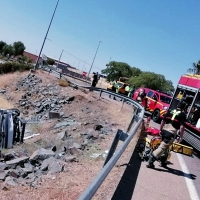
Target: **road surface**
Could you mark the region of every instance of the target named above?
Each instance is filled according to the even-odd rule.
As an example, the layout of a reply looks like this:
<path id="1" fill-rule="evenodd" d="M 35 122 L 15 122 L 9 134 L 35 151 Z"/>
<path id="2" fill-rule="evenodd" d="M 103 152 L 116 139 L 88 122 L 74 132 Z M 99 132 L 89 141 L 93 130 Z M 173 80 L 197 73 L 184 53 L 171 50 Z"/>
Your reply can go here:
<path id="1" fill-rule="evenodd" d="M 138 156 L 138 152 L 134 152 L 129 162 L 129 164 L 113 196 L 112 200 L 117 200 L 121 199 L 126 200 L 132 199 L 135 200 L 172 200 L 199 200 L 200 188 L 200 160 L 196 156 L 190 157 L 176 153 L 172 152 L 172 155 L 170 159 L 170 165 L 166 168 L 160 167 L 158 162 L 155 162 L 155 169 L 146 168 L 146 162 L 142 162 Z M 151 121 L 150 126 L 154 127 L 159 128 L 159 125 Z"/>

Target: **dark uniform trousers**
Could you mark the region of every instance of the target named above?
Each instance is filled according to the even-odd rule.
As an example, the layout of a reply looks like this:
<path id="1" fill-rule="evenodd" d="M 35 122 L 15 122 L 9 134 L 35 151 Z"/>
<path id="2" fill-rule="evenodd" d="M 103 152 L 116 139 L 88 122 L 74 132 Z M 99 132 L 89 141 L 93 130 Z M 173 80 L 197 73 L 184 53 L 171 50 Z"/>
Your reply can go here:
<path id="1" fill-rule="evenodd" d="M 154 153 L 152 153 L 155 158 L 158 159 L 162 154 L 166 154 L 169 149 L 169 148 L 173 143 L 176 138 L 177 132 L 177 130 L 170 124 L 169 124 L 164 127 L 164 128 L 161 132 L 162 137 L 162 141 L 158 148 L 157 149 L 152 152 Z"/>

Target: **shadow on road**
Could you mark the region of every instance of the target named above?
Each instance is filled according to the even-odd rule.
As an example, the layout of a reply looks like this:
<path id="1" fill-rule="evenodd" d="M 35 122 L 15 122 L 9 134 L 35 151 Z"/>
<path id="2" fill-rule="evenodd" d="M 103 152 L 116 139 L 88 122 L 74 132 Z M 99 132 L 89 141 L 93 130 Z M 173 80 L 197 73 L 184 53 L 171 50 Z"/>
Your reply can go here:
<path id="1" fill-rule="evenodd" d="M 139 158 L 138 153 L 135 149 L 130 159 L 129 163 L 126 163 L 120 166 L 126 166 L 126 168 L 122 177 L 113 195 L 112 200 L 120 200 L 118 199 L 128 200 L 132 199 L 133 194 L 138 176 L 141 166 L 142 160 Z M 182 176 L 188 178 L 192 180 L 194 180 L 196 179 L 196 175 L 192 174 L 188 174 L 176 169 L 171 168 L 167 166 L 168 167 L 162 168 L 155 168 L 150 170 L 155 170 L 165 172 L 174 174 L 178 176 Z M 169 162 L 169 163 L 167 164 L 172 165 L 174 164 Z"/>
<path id="2" fill-rule="evenodd" d="M 129 163 L 127 163 L 120 166 L 127 166 L 123 175 L 116 189 L 112 198 L 112 200 L 117 200 L 121 199 L 126 200 L 130 200 L 132 197 L 135 187 L 141 164 L 142 161 L 139 159 L 138 152 L 134 151 L 130 159 Z"/>
<path id="3" fill-rule="evenodd" d="M 158 168 L 151 169 L 154 170 L 165 172 L 174 174 L 180 176 L 186 177 L 190 179 L 195 180 L 196 179 L 196 175 L 192 174 L 188 174 L 176 169 L 170 168 L 168 166 L 163 169 L 159 169 L 161 168 L 158 169 Z"/>

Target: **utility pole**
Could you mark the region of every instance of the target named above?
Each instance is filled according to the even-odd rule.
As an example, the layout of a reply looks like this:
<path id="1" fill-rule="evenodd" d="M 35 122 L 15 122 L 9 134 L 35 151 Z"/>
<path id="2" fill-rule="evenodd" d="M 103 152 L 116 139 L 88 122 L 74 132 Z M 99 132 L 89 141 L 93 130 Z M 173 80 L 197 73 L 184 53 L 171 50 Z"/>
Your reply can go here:
<path id="1" fill-rule="evenodd" d="M 64 50 L 63 49 L 60 55 L 59 60 L 57 63 L 56 70 L 57 70 L 59 64 Z"/>
<path id="2" fill-rule="evenodd" d="M 88 73 L 88 78 L 89 76 L 89 75 L 91 71 L 92 67 L 96 57 L 96 55 L 98 51 L 101 41 L 99 41 L 99 43 L 94 57 L 92 64 Z"/>
<path id="3" fill-rule="evenodd" d="M 57 8 L 59 1 L 60 0 L 58 0 L 55 8 L 53 14 L 48 28 L 43 42 L 42 46 L 37 59 L 36 63 L 34 67 L 34 70 L 36 70 L 36 68 L 37 68 L 41 53 L 43 49 L 45 42 L 47 38 L 48 33 L 52 22 Z"/>

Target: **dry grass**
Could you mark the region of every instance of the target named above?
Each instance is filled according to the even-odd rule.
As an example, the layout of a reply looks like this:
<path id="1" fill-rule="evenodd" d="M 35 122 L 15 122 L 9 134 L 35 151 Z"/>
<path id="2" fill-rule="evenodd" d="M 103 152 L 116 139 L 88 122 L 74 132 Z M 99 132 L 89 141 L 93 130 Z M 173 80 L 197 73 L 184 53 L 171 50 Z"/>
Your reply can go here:
<path id="1" fill-rule="evenodd" d="M 67 81 L 62 79 L 59 79 L 58 82 L 59 85 L 63 87 L 67 87 L 71 84 Z"/>
<path id="2" fill-rule="evenodd" d="M 0 96 L 0 108 L 3 109 L 8 109 L 13 108 L 13 105 L 4 98 L 5 97 Z"/>

